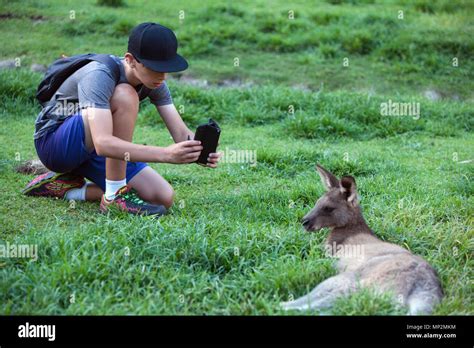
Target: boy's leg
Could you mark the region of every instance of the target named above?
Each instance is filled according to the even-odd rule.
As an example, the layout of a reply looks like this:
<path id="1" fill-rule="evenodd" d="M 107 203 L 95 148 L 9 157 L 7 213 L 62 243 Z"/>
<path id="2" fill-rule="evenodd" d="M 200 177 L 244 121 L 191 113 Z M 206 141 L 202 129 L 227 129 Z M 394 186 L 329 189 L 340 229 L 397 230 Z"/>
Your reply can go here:
<path id="1" fill-rule="evenodd" d="M 120 84 L 115 87 L 114 93 L 110 101 L 113 120 L 113 135 L 127 141 L 133 141 L 133 134 L 139 108 L 139 100 L 138 95 L 134 88 L 128 84 Z M 139 196 L 144 200 L 150 203 L 164 205 L 167 209 L 172 205 L 174 194 L 172 187 L 165 179 L 150 167 L 145 167 L 137 174 L 132 178 L 129 184 L 138 191 Z M 127 162 L 125 161 L 126 155 L 124 153 L 124 160 L 106 158 L 106 179 L 116 181 L 126 179 L 126 174 Z M 91 187 L 91 189 L 97 192 L 97 188 Z M 96 195 L 91 194 L 94 199 Z"/>
<path id="2" fill-rule="evenodd" d="M 146 166 L 130 179 L 129 185 L 136 190 L 142 199 L 152 204 L 163 205 L 168 209 L 172 206 L 175 194 L 171 185 L 158 173 L 150 167 Z M 100 186 L 94 183 L 89 183 L 87 187 L 86 196 L 86 201 L 96 201 L 101 200 L 102 196 L 104 193 Z"/>
<path id="3" fill-rule="evenodd" d="M 82 139 L 84 132 L 81 114 L 77 114 L 69 117 L 54 131 L 45 135 L 39 139 L 35 139 L 35 147 L 41 161 L 50 171 L 36 177 L 30 181 L 22 192 L 26 195 L 31 196 L 36 196 L 64 198 L 67 193 L 84 187 L 85 183 L 83 176 L 72 173 L 70 172 L 88 160 L 89 154 L 83 145 Z M 85 189 L 80 191 L 85 193 Z"/>
<path id="4" fill-rule="evenodd" d="M 130 182 L 130 186 L 136 190 L 140 198 L 150 204 L 136 208 L 153 213 L 163 212 L 163 210 L 157 206 L 164 206 L 167 208 L 172 205 L 173 197 L 173 191 L 170 185 L 156 172 L 141 162 L 133 163 L 126 161 L 127 153 L 123 153 L 124 160 L 105 158 L 105 197 L 109 199 L 109 195 L 114 194 L 111 198 L 115 198 L 115 193 L 121 188 L 119 186 L 129 178 Z M 129 142 L 133 141 L 133 134 L 139 107 L 139 100 L 138 95 L 134 88 L 128 84 L 118 84 L 115 89 L 110 102 L 113 121 L 113 135 Z M 86 192 L 86 198 L 96 199 L 100 191 L 100 187 L 92 186 Z M 102 199 L 101 204 L 101 210 L 105 211 L 108 204 L 106 199 Z M 100 159 L 96 158 L 91 164 L 95 161 L 100 167 Z M 95 180 L 96 183 L 100 181 Z"/>
<path id="5" fill-rule="evenodd" d="M 128 84 L 119 84 L 116 87 L 110 101 L 111 109 L 113 120 L 113 135 L 126 141 L 132 142 L 134 129 L 139 107 L 139 101 L 138 94 L 132 86 Z M 121 160 L 106 158 L 106 179 L 109 180 L 116 181 L 125 179 L 126 175 L 126 154 L 124 153 L 124 160 Z"/>
<path id="6" fill-rule="evenodd" d="M 110 104 L 114 125 L 114 136 L 130 142 L 133 140 L 133 132 L 135 128 L 135 123 L 137 119 L 139 104 L 138 94 L 132 86 L 128 84 L 121 84 L 116 87 L 111 99 Z M 145 167 L 129 181 L 130 186 L 137 190 L 140 197 L 147 202 L 154 204 L 160 204 L 168 208 L 173 204 L 174 191 L 170 184 L 159 174 L 150 167 Z M 125 179 L 127 164 L 125 160 L 119 160 L 107 158 L 105 164 L 105 175 L 107 180 L 120 180 Z"/>
<path id="7" fill-rule="evenodd" d="M 123 140 L 132 142 L 134 129 L 139 107 L 139 99 L 136 91 L 130 84 L 120 84 L 115 87 L 114 92 L 110 100 L 110 105 L 113 123 L 113 135 Z M 123 154 L 123 160 L 119 159 L 106 158 L 106 166 L 105 203 L 114 200 L 118 191 L 127 184 L 126 180 L 127 154 L 126 150 Z"/>
<path id="8" fill-rule="evenodd" d="M 140 171 L 129 181 L 129 185 L 134 188 L 142 199 L 153 204 L 163 205 L 167 208 L 170 208 L 173 204 L 175 193 L 171 185 L 158 173 L 152 168 L 147 166 Z M 93 183 L 89 183 L 87 187 L 86 196 L 86 201 L 99 201 L 104 193 L 104 191 L 97 185 Z"/>
<path id="9" fill-rule="evenodd" d="M 171 185 L 159 174 L 152 168 L 148 166 L 144 168 L 130 180 L 129 185 L 136 190 L 142 199 L 153 204 L 162 205 L 169 209 L 172 206 L 175 194 Z"/>
<path id="10" fill-rule="evenodd" d="M 104 192 L 99 186 L 94 183 L 89 183 L 86 189 L 86 198 L 85 196 L 86 201 L 100 201 Z"/>
<path id="11" fill-rule="evenodd" d="M 113 117 L 113 135 L 127 141 L 132 141 L 134 129 L 139 107 L 139 101 L 137 93 L 131 85 L 127 84 L 120 84 L 116 86 L 110 101 L 112 117 Z M 106 179 L 112 181 L 120 181 L 125 179 L 127 162 L 124 160 L 119 160 L 106 158 L 106 164 L 105 168 L 106 174 Z M 104 192 L 101 187 L 95 184 L 88 184 L 86 191 L 86 201 L 100 201 Z"/>

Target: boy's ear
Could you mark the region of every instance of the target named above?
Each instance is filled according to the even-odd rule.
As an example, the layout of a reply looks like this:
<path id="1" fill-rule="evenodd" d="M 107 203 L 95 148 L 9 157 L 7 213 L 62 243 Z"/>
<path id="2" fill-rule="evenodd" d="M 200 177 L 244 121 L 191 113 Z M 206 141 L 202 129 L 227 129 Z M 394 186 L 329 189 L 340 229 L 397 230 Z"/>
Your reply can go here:
<path id="1" fill-rule="evenodd" d="M 339 181 L 334 175 L 318 164 L 317 163 L 316 168 L 316 169 L 320 176 L 322 182 L 328 191 L 329 190 L 333 188 L 337 188 L 341 185 L 339 185 Z"/>
<path id="2" fill-rule="evenodd" d="M 342 192 L 345 196 L 349 204 L 353 205 L 351 206 L 356 206 L 358 203 L 358 197 L 356 184 L 355 179 L 351 176 L 346 176 L 342 177 L 340 182 L 340 186 L 341 194 Z"/>
<path id="3" fill-rule="evenodd" d="M 136 63 L 138 63 L 132 53 L 126 52 L 124 55 L 124 57 L 127 63 L 132 66 L 135 67 Z"/>

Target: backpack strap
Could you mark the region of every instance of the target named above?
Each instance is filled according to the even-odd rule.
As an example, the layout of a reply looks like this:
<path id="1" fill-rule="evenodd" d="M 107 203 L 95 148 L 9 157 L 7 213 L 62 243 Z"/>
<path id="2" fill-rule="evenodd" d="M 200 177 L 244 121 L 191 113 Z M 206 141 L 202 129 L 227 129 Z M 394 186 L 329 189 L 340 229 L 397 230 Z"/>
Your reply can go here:
<path id="1" fill-rule="evenodd" d="M 105 54 L 96 54 L 91 57 L 91 60 L 96 61 L 102 63 L 108 67 L 112 74 L 116 85 L 118 83 L 120 79 L 120 68 L 116 60 L 109 55 Z"/>

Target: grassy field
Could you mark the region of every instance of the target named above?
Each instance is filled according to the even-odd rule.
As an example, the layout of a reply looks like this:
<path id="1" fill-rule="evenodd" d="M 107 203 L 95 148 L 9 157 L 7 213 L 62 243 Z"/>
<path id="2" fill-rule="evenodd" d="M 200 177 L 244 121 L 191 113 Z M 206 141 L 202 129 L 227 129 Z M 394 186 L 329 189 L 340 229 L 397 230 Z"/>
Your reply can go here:
<path id="1" fill-rule="evenodd" d="M 5 37 L 0 53 L 0 59 L 21 58 L 22 68 L 0 71 L 0 184 L 0 242 L 38 245 L 38 260 L 0 257 L 0 314 L 287 314 L 278 308 L 278 303 L 304 294 L 336 271 L 321 247 L 328 231 L 309 234 L 303 231 L 299 221 L 324 191 L 314 167 L 317 162 L 338 175 L 350 174 L 356 177 L 366 220 L 380 238 L 403 246 L 428 260 L 439 272 L 446 296 L 434 313 L 442 315 L 473 314 L 473 189 L 474 110 L 472 102 L 473 80 L 472 2 L 460 1 L 457 7 L 446 1 L 401 1 L 395 2 L 353 1 L 347 5 L 321 1 L 317 8 L 304 1 L 294 3 L 295 21 L 288 22 L 288 2 L 275 1 L 271 10 L 260 1 L 227 7 L 217 2 L 174 1 L 156 5 L 147 1 L 127 2 L 127 6 L 116 8 L 98 7 L 95 2 L 1 1 L 0 31 Z M 183 118 L 191 128 L 212 116 L 223 128 L 219 149 L 256 151 L 257 163 L 222 163 L 216 171 L 193 165 L 152 164 L 173 186 L 178 196 L 170 214 L 160 219 L 98 215 L 98 204 L 24 197 L 19 192 L 32 177 L 14 171 L 19 162 L 36 157 L 32 137 L 37 109 L 33 93 L 42 76 L 27 69 L 32 62 L 46 64 L 61 53 L 71 54 L 96 51 L 119 54 L 124 51 L 128 26 L 147 20 L 160 21 L 176 30 L 190 64 L 189 75 L 217 83 L 227 79 L 254 82 L 251 88 L 198 88 L 173 79 L 169 84 L 176 105 L 184 105 Z M 404 314 L 403 310 L 386 297 L 365 291 L 338 302 L 332 313 L 341 315 Z M 151 105 L 142 104 L 134 142 L 169 146 L 170 136 Z M 420 117 L 381 115 L 381 104 L 391 101 L 420 103 Z M 433 102 L 423 97 L 424 90 L 438 90 L 443 98 Z M 76 10 L 76 23 L 69 20 L 69 10 Z M 397 20 L 397 10 L 405 10 L 405 20 Z M 348 56 L 351 64 L 344 70 L 341 59 Z M 181 9 L 187 14 L 181 24 L 177 15 Z M 233 57 L 240 57 L 241 67 L 233 67 Z M 451 66 L 452 57 L 459 57 L 459 67 Z M 305 85 L 308 90 L 291 87 Z"/>
<path id="2" fill-rule="evenodd" d="M 124 7 L 112 8 L 96 5 L 96 1 L 52 0 L 0 0 L 2 11 L 0 30 L 5 36 L 0 49 L 0 59 L 20 58 L 24 66 L 34 63 L 48 64 L 63 53 L 69 55 L 87 52 L 105 52 L 119 55 L 125 53 L 128 32 L 136 23 L 153 20 L 171 27 L 176 32 L 183 55 L 189 58 L 191 65 L 186 74 L 216 83 L 226 80 L 259 83 L 277 83 L 318 90 L 322 84 L 328 90 L 366 91 L 380 93 L 423 94 L 427 91 L 435 91 L 444 98 L 472 99 L 474 88 L 474 42 L 472 38 L 474 34 L 474 3 L 470 0 L 416 0 L 384 1 L 364 0 L 340 1 L 295 1 L 290 4 L 284 0 L 270 1 L 240 1 L 230 6 L 226 1 L 179 0 L 171 1 L 128 1 Z M 234 66 L 235 58 L 239 58 L 239 67 Z M 350 66 L 342 66 L 346 57 Z"/>

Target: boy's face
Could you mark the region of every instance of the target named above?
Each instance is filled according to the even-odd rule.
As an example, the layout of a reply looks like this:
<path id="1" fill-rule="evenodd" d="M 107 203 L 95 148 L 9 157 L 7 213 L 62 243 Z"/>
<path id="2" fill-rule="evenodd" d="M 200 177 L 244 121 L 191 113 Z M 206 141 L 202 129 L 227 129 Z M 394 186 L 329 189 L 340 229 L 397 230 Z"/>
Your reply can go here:
<path id="1" fill-rule="evenodd" d="M 151 89 L 159 87 L 163 82 L 166 78 L 167 73 L 157 72 L 153 71 L 144 66 L 143 64 L 136 62 L 135 75 L 146 87 Z"/>
<path id="2" fill-rule="evenodd" d="M 148 88 L 153 89 L 159 87 L 167 77 L 167 74 L 162 72 L 156 72 L 146 67 L 141 63 L 138 62 L 131 54 L 127 53 L 125 57 L 130 67 L 132 68 L 134 76 L 144 85 Z"/>

